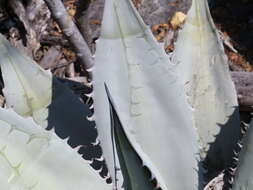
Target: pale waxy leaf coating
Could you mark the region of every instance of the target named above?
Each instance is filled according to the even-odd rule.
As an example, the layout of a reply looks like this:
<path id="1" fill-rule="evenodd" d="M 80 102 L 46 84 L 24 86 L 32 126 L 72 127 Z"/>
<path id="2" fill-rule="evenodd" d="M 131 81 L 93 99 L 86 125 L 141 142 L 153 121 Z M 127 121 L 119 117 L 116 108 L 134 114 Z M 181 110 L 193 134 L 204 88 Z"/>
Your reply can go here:
<path id="1" fill-rule="evenodd" d="M 200 139 L 200 144 L 202 148 L 201 154 L 203 158 L 207 159 L 209 163 L 216 167 L 226 164 L 230 162 L 233 154 L 233 150 L 239 138 L 240 132 L 239 114 L 236 108 L 238 106 L 235 88 L 230 76 L 227 59 L 220 39 L 213 23 L 209 10 L 207 0 L 192 0 L 192 6 L 187 15 L 187 18 L 182 30 L 179 32 L 178 37 L 173 55 L 173 61 L 177 66 L 178 77 L 184 84 L 184 88 L 189 98 L 189 101 L 194 110 L 194 120 Z"/>
<path id="2" fill-rule="evenodd" d="M 164 190 L 180 190 L 184 189 L 193 190 L 198 189 L 199 185 L 198 181 L 201 175 L 201 172 L 198 167 L 198 152 L 197 133 L 193 126 L 192 110 L 187 102 L 187 98 L 183 90 L 183 86 L 179 83 L 176 75 L 174 66 L 170 64 L 168 58 L 163 50 L 157 43 L 153 37 L 151 32 L 140 17 L 129 0 L 106 0 L 101 36 L 97 44 L 94 73 L 94 107 L 97 126 L 108 167 L 114 180 L 118 174 L 115 171 L 115 158 L 113 154 L 110 117 L 109 102 L 105 89 L 105 85 L 107 86 L 110 96 L 113 105 L 121 123 L 124 131 L 131 145 L 142 160 L 144 165 L 151 171 L 153 176 L 157 179 L 158 185 Z"/>
<path id="3" fill-rule="evenodd" d="M 61 139 L 55 135 L 54 131 L 47 131 L 33 122 L 32 118 L 25 119 L 10 109 L 7 110 L 0 107 L 0 188 L 8 190 L 67 190 L 71 189 L 80 190 L 84 189 L 91 190 L 111 190 L 112 186 L 107 184 L 99 175 L 96 171 L 92 169 L 88 163 L 78 154 L 76 149 L 70 148 L 66 143 L 66 141 Z"/>
<path id="4" fill-rule="evenodd" d="M 54 78 L 50 72 L 44 70 L 35 62 L 30 58 L 26 56 L 8 42 L 4 37 L 0 35 L 0 63 L 4 84 L 4 91 L 7 107 L 12 109 L 23 117 L 27 117 L 31 116 L 35 122 L 44 128 L 50 129 L 54 128 L 57 135 L 61 138 L 65 138 L 69 137 L 68 143 L 73 147 L 83 145 L 79 152 L 83 155 L 84 159 L 91 161 L 95 159 L 96 164 L 92 162 L 92 166 L 97 169 L 101 170 L 101 176 L 104 177 L 108 175 L 107 169 L 104 162 L 102 159 L 102 151 L 100 145 L 94 145 L 98 140 L 94 121 L 89 121 L 88 116 L 89 118 L 92 114 L 88 106 L 81 102 L 78 96 L 73 93 L 66 85 Z"/>
<path id="5" fill-rule="evenodd" d="M 25 117 L 29 116 L 33 116 L 36 122 L 42 125 L 47 126 L 46 119 L 48 117 L 48 113 L 47 106 L 49 106 L 51 102 L 52 96 L 52 75 L 50 71 L 45 71 L 37 64 L 31 59 L 19 52 L 16 48 L 12 47 L 10 43 L 6 40 L 4 36 L 0 35 L 0 64 L 3 78 L 4 82 L 4 87 L 3 92 L 6 98 L 6 103 L 7 107 L 14 109 L 14 111 L 21 115 Z"/>
<path id="6" fill-rule="evenodd" d="M 91 121 L 87 118 L 92 115 L 92 113 L 88 106 L 81 102 L 78 96 L 73 93 L 66 85 L 54 78 L 50 72 L 44 70 L 30 58 L 26 56 L 8 42 L 4 37 L 0 35 L 0 63 L 4 84 L 4 93 L 7 107 L 12 109 L 20 115 L 24 117 L 32 117 L 37 124 L 49 130 L 54 129 L 56 134 L 62 139 L 69 138 L 67 143 L 72 147 L 81 146 L 79 152 L 83 157 L 85 159 L 91 161 L 91 166 L 98 171 L 103 178 L 108 176 L 108 171 L 106 167 L 105 162 L 102 156 L 102 151 L 97 138 L 97 132 L 94 121 Z"/>
<path id="7" fill-rule="evenodd" d="M 125 134 L 116 112 L 109 98 L 110 105 L 111 127 L 112 133 L 112 137 L 114 140 L 115 147 L 114 148 L 114 152 L 118 155 L 120 166 L 120 167 L 124 180 L 122 187 L 123 189 L 128 190 L 154 190 L 155 188 L 155 182 L 152 177 L 150 172 L 143 166 L 142 161 L 130 143 L 129 140 Z M 106 89 L 108 94 L 108 98 L 110 96 L 107 88 Z M 117 180 L 116 183 L 118 183 Z"/>

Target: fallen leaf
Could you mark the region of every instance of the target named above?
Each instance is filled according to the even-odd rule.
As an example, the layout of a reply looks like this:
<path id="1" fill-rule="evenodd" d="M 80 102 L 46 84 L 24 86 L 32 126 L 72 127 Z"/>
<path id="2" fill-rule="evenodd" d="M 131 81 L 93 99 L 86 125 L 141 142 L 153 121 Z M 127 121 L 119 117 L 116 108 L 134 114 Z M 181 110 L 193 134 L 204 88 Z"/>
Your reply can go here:
<path id="1" fill-rule="evenodd" d="M 184 22 L 186 18 L 186 15 L 182 12 L 176 12 L 172 18 L 170 22 L 171 25 L 174 30 L 178 29 Z"/>
<path id="2" fill-rule="evenodd" d="M 157 41 L 162 42 L 163 42 L 169 29 L 169 25 L 164 23 L 165 24 L 161 24 L 153 25 L 151 28 L 152 32 L 154 35 Z"/>

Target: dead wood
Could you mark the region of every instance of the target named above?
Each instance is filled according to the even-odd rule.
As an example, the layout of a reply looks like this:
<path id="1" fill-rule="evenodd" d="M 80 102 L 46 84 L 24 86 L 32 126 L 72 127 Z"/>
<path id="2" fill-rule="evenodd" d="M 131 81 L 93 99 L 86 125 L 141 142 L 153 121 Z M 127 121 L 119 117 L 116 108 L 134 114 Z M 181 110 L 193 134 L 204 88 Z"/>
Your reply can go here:
<path id="1" fill-rule="evenodd" d="M 84 65 L 87 71 L 90 71 L 94 63 L 94 61 L 90 50 L 88 46 L 80 32 L 75 24 L 68 14 L 61 0 L 44 0 L 48 6 L 50 10 L 52 15 L 59 25 L 61 27 L 62 31 L 66 36 L 69 41 L 73 47 L 80 62 L 80 63 Z"/>

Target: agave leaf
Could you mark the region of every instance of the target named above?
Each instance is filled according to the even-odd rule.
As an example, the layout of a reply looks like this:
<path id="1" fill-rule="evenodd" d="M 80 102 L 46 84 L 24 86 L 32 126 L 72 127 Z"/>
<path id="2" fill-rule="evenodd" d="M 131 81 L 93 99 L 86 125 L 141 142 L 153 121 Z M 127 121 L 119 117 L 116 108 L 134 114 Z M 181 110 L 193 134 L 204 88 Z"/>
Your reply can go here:
<path id="1" fill-rule="evenodd" d="M 99 189 L 108 190 L 112 189 L 111 185 L 106 184 L 104 180 L 100 178 L 98 173 L 91 168 L 87 162 L 85 162 L 77 152 L 77 150 L 73 149 L 66 145 L 66 141 L 64 141 L 55 135 L 53 131 L 47 131 L 36 124 L 34 122 L 31 118 L 25 119 L 13 111 L 0 108 L 0 165 L 1 169 L 0 176 L 0 184 L 1 189 L 17 190 L 15 189 L 24 190 L 30 189 L 37 190 L 42 190 L 46 189 L 51 190 L 87 189 L 91 190 L 95 190 Z"/>
<path id="2" fill-rule="evenodd" d="M 79 99 L 70 89 L 53 77 L 51 73 L 42 69 L 39 65 L 29 58 L 25 56 L 15 48 L 11 46 L 9 42 L 0 34 L 0 64 L 4 82 L 4 93 L 8 108 L 11 108 L 20 115 L 26 117 L 32 116 L 35 122 L 41 126 L 48 129 L 54 128 L 55 132 L 60 138 L 64 139 L 68 137 L 68 144 L 75 148 L 80 145 L 84 145 L 80 148 L 79 152 L 83 155 L 84 159 L 92 161 L 92 165 L 94 169 L 99 170 L 102 177 L 108 176 L 108 172 L 102 155 L 102 151 L 97 138 L 97 131 L 95 128 L 95 123 L 89 119 L 92 114 L 88 106 L 82 103 Z"/>
<path id="3" fill-rule="evenodd" d="M 126 136 L 133 148 L 142 160 L 144 165 L 150 170 L 158 182 L 158 186 L 165 190 L 171 189 L 175 190 L 190 189 L 198 189 L 198 152 L 197 135 L 192 123 L 192 111 L 187 102 L 186 96 L 174 72 L 174 67 L 170 63 L 165 53 L 155 40 L 150 30 L 143 22 L 130 1 L 126 0 L 106 0 L 101 36 L 97 44 L 94 73 L 94 107 L 97 126 L 102 145 L 109 169 L 115 182 L 115 159 L 113 155 L 112 141 L 111 130 L 109 103 L 104 86 L 106 84 L 114 107 Z"/>
<path id="4" fill-rule="evenodd" d="M 253 119 L 248 127 L 247 132 L 241 143 L 239 144 L 240 148 L 242 145 L 242 150 L 240 151 L 239 158 L 238 166 L 237 166 L 235 174 L 233 187 L 232 190 L 249 190 L 253 189 L 253 168 L 252 164 L 253 160 L 253 145 L 252 147 L 253 139 Z M 232 170 L 235 170 L 235 169 L 232 168 Z"/>
<path id="5" fill-rule="evenodd" d="M 11 107 L 19 114 L 26 117 L 29 116 L 33 116 L 37 122 L 42 123 L 44 119 L 48 117 L 47 107 L 51 103 L 52 97 L 52 75 L 50 71 L 46 71 L 41 68 L 29 58 L 21 53 L 15 48 L 13 48 L 3 35 L 0 35 L 0 57 L 1 69 L 5 87 L 3 90 L 6 100 L 7 107 Z M 38 117 L 42 114 L 42 118 Z"/>
<path id="6" fill-rule="evenodd" d="M 110 96 L 107 87 L 106 88 L 110 104 L 111 124 L 112 137 L 114 142 L 114 151 L 117 152 L 123 177 L 124 177 L 124 182 L 122 187 L 126 190 L 154 190 L 155 188 L 154 183 L 152 183 L 152 177 L 147 169 L 143 167 L 141 160 L 138 155 L 133 148 L 128 139 L 123 129 L 116 112 L 111 102 L 110 101 Z"/>
<path id="7" fill-rule="evenodd" d="M 194 119 L 200 138 L 200 142 L 202 149 L 202 157 L 209 161 L 216 167 L 230 162 L 233 152 L 233 150 L 239 138 L 240 130 L 239 116 L 237 106 L 238 106 L 235 88 L 230 75 L 227 60 L 221 40 L 219 38 L 210 14 L 207 0 L 193 0 L 191 9 L 189 10 L 185 24 L 183 28 L 179 33 L 173 57 L 173 61 L 177 64 L 178 74 L 181 81 L 185 84 L 184 88 L 189 97 L 189 101 L 194 110 Z M 205 157 L 207 153 L 209 157 Z"/>

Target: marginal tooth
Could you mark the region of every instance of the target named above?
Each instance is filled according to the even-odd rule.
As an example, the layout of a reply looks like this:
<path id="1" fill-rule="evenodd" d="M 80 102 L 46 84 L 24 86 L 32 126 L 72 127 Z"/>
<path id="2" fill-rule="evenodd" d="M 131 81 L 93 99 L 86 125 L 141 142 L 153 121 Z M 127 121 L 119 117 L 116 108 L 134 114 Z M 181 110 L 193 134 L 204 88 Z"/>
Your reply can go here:
<path id="1" fill-rule="evenodd" d="M 241 123 L 246 127 L 249 128 L 250 126 L 250 124 L 242 121 Z"/>
<path id="2" fill-rule="evenodd" d="M 85 102 L 86 105 L 88 105 L 90 100 L 92 99 L 90 98 L 89 96 Z"/>
<path id="3" fill-rule="evenodd" d="M 83 145 L 79 145 L 74 148 L 72 149 L 75 150 L 77 153 L 79 150 L 82 146 Z"/>
<path id="4" fill-rule="evenodd" d="M 93 85 L 93 81 L 88 81 L 90 82 L 86 83 L 86 86 L 91 87 Z"/>
<path id="5" fill-rule="evenodd" d="M 235 157 L 233 157 L 233 160 L 237 162 L 238 162 L 239 159 Z"/>
<path id="6" fill-rule="evenodd" d="M 244 135 L 246 132 L 246 130 L 242 128 L 241 129 L 241 133 Z"/>
<path id="7" fill-rule="evenodd" d="M 55 129 L 53 126 L 50 130 L 47 130 L 53 133 L 54 134 L 56 134 Z"/>
<path id="8" fill-rule="evenodd" d="M 101 169 L 96 170 L 99 174 L 103 169 L 103 167 L 99 168 Z"/>
<path id="9" fill-rule="evenodd" d="M 242 149 L 242 144 L 241 143 L 237 143 L 240 149 L 241 147 Z"/>
<path id="10" fill-rule="evenodd" d="M 235 172 L 236 168 L 237 167 L 233 168 L 232 167 L 228 169 L 231 170 L 233 172 Z"/>
<path id="11" fill-rule="evenodd" d="M 105 179 L 108 179 L 112 177 L 110 175 L 108 171 L 107 174 L 105 177 Z"/>
<path id="12" fill-rule="evenodd" d="M 95 95 L 94 94 L 92 91 L 91 93 L 85 94 L 86 97 L 91 98 Z"/>
<path id="13" fill-rule="evenodd" d="M 104 161 L 104 157 L 102 156 L 99 158 L 94 158 L 98 161 Z"/>
<path id="14" fill-rule="evenodd" d="M 87 164 L 91 164 L 95 161 L 92 159 L 90 160 L 85 160 L 89 163 Z"/>
<path id="15" fill-rule="evenodd" d="M 95 114 L 90 115 L 92 116 L 86 116 L 86 119 L 89 121 L 95 121 Z"/>
<path id="16" fill-rule="evenodd" d="M 232 176 L 234 176 L 235 173 L 234 172 L 230 172 L 228 173 Z"/>
<path id="17" fill-rule="evenodd" d="M 235 174 L 236 168 L 229 168 L 229 170 L 228 170 L 230 175 L 234 176 L 233 175 Z"/>
<path id="18" fill-rule="evenodd" d="M 62 139 L 64 142 L 68 144 L 69 139 L 70 137 L 69 136 L 64 139 Z"/>
<path id="19" fill-rule="evenodd" d="M 90 104 L 92 105 L 88 108 L 90 109 L 93 109 L 94 108 L 94 104 Z"/>
<path id="20" fill-rule="evenodd" d="M 236 157 L 237 156 L 239 155 L 239 152 L 236 152 L 234 149 L 233 152 Z"/>
<path id="21" fill-rule="evenodd" d="M 92 146 L 97 146 L 100 142 L 97 138 L 96 141 L 90 144 L 94 145 Z"/>
<path id="22" fill-rule="evenodd" d="M 231 178 L 228 180 L 229 184 L 231 184 L 232 186 L 233 182 L 233 178 Z"/>
<path id="23" fill-rule="evenodd" d="M 147 168 L 147 165 L 143 159 L 142 161 L 142 167 L 146 166 Z"/>

